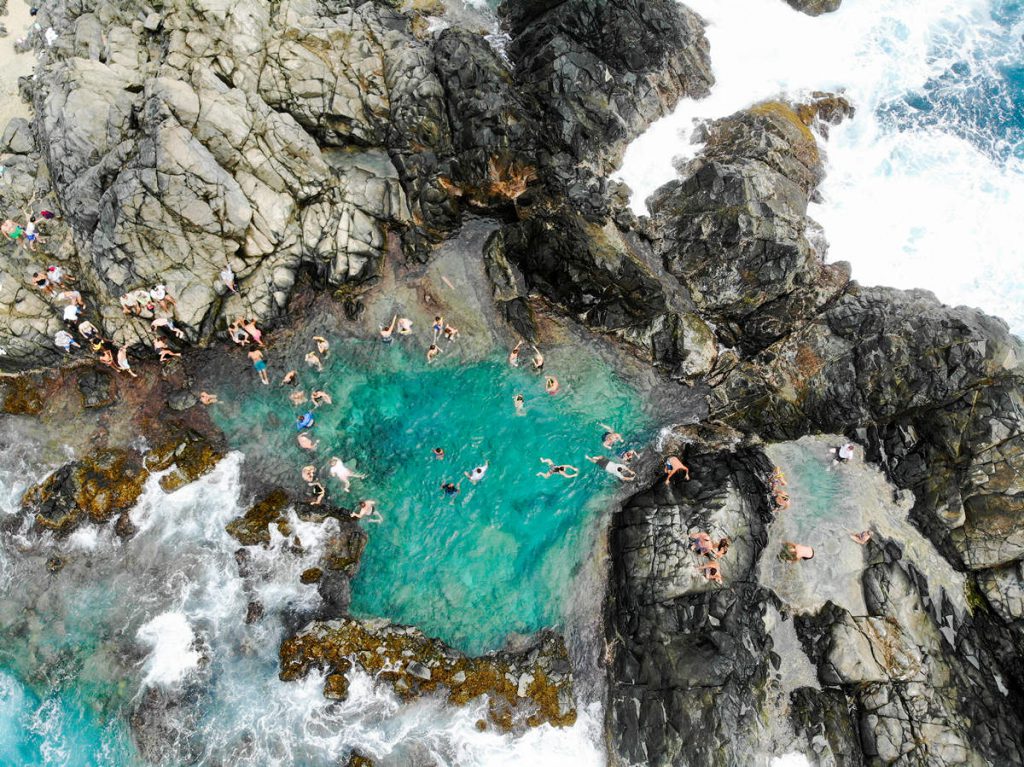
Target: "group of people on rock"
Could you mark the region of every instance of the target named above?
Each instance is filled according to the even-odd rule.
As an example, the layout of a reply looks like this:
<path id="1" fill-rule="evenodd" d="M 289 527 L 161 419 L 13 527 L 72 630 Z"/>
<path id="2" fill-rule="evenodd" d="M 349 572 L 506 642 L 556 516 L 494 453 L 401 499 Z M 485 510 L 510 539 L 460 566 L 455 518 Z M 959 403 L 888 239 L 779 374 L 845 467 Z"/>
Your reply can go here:
<path id="1" fill-rule="evenodd" d="M 697 571 L 709 580 L 721 584 L 722 576 L 719 561 L 729 549 L 730 540 L 724 536 L 716 545 L 707 532 L 700 531 L 690 534 L 690 548 L 700 557 L 708 557 L 710 562 L 699 561 Z M 771 503 L 775 510 L 782 511 L 790 508 L 791 500 L 787 489 L 788 483 L 781 467 L 775 466 L 767 481 Z M 790 541 L 783 541 L 778 557 L 785 562 L 794 563 L 814 559 L 815 552 L 812 546 Z M 828 468 L 832 470 L 835 466 L 850 462 L 855 454 L 856 446 L 852 443 L 847 443 L 829 449 L 829 453 L 833 458 Z M 865 546 L 874 536 L 871 530 L 855 531 L 850 530 L 848 536 L 857 544 Z M 670 469 L 670 464 L 666 463 L 666 474 Z"/>
<path id="2" fill-rule="evenodd" d="M 0 230 L 8 241 L 14 242 L 26 250 L 36 252 L 38 244 L 44 241 L 41 235 L 40 227 L 46 222 L 56 218 L 54 213 L 45 209 L 35 213 L 24 211 L 25 221 L 21 224 L 11 219 L 7 219 L 0 224 Z"/>

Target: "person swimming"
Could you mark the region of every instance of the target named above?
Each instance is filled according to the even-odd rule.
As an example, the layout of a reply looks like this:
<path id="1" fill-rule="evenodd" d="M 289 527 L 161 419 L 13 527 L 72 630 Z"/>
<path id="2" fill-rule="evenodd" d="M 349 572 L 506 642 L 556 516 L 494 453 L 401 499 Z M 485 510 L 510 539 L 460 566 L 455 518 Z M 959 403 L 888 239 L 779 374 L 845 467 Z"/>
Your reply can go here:
<path id="1" fill-rule="evenodd" d="M 310 428 L 315 424 L 315 418 L 311 410 L 301 415 L 297 416 L 296 423 L 296 427 L 297 431 Z"/>
<path id="2" fill-rule="evenodd" d="M 328 341 L 323 336 L 314 336 L 312 339 L 315 343 L 319 354 L 325 359 L 329 354 L 330 346 Z"/>
<path id="3" fill-rule="evenodd" d="M 551 460 L 547 458 L 539 458 L 540 462 L 546 464 L 549 468 L 547 472 L 537 472 L 537 476 L 545 478 L 549 478 L 553 475 L 559 475 L 568 479 L 572 479 L 578 476 L 579 472 L 577 467 L 569 465 L 557 465 Z"/>
<path id="4" fill-rule="evenodd" d="M 346 466 L 342 460 L 336 457 L 331 457 L 329 464 L 330 466 L 329 473 L 341 482 L 345 492 L 349 492 L 351 488 L 351 484 L 350 480 L 356 478 L 362 479 L 368 476 L 364 474 L 358 473 Z"/>
<path id="5" fill-rule="evenodd" d="M 306 391 L 299 389 L 292 391 L 289 395 L 289 400 L 296 406 L 303 404 L 307 401 Z"/>
<path id="6" fill-rule="evenodd" d="M 323 366 L 319 357 L 316 353 L 311 351 L 305 355 L 304 359 L 308 366 L 316 368 L 318 372 L 323 372 Z"/>
<path id="7" fill-rule="evenodd" d="M 620 458 L 623 462 L 627 463 L 635 459 L 638 455 L 637 451 L 633 449 L 629 449 L 620 453 Z"/>
<path id="8" fill-rule="evenodd" d="M 551 376 L 547 376 L 545 383 L 545 388 L 546 392 L 550 395 L 554 395 L 558 393 L 560 386 L 557 378 Z"/>
<path id="9" fill-rule="evenodd" d="M 602 439 L 602 444 L 606 449 L 611 450 L 617 444 L 624 442 L 622 435 L 617 432 L 609 425 L 602 423 L 598 423 L 599 427 L 605 430 Z"/>
<path id="10" fill-rule="evenodd" d="M 359 502 L 357 510 L 350 515 L 354 519 L 364 519 L 368 522 L 375 523 L 379 523 L 383 522 L 383 517 L 377 509 L 376 501 L 369 499 L 364 499 Z"/>
<path id="11" fill-rule="evenodd" d="M 525 411 L 524 398 L 521 393 L 518 393 L 513 396 L 513 402 L 516 410 L 516 414 L 520 416 L 525 415 Z"/>
<path id="12" fill-rule="evenodd" d="M 428 349 L 426 353 L 426 358 L 428 363 L 431 363 L 441 351 L 440 347 L 435 344 L 431 344 Z"/>
<path id="13" fill-rule="evenodd" d="M 464 472 L 464 476 L 470 480 L 474 484 L 483 479 L 489 467 L 489 459 L 484 465 L 478 466 L 473 469 L 471 473 Z"/>
<path id="14" fill-rule="evenodd" d="M 328 405 L 332 404 L 332 399 L 327 392 L 320 390 L 314 390 L 310 395 L 310 399 L 314 407 L 318 407 L 322 404 L 326 404 Z"/>
<path id="15" fill-rule="evenodd" d="M 281 381 L 281 385 L 285 385 L 294 386 L 298 384 L 297 377 L 297 371 L 293 369 L 287 372 Z"/>
<path id="16" fill-rule="evenodd" d="M 519 367 L 520 361 L 519 359 L 520 349 L 524 341 L 520 340 L 511 351 L 508 356 L 508 363 L 513 367 Z"/>
<path id="17" fill-rule="evenodd" d="M 437 460 L 443 460 L 445 457 L 445 450 L 441 447 L 437 447 L 432 450 L 433 454 Z"/>
<path id="18" fill-rule="evenodd" d="M 534 355 L 532 359 L 533 369 L 538 372 L 542 371 L 544 366 L 544 357 L 536 345 L 531 345 L 534 351 Z"/>
<path id="19" fill-rule="evenodd" d="M 442 482 L 440 486 L 445 496 L 452 497 L 458 494 L 461 488 L 461 479 L 458 484 L 450 482 Z"/>
<path id="20" fill-rule="evenodd" d="M 300 432 L 297 437 L 297 442 L 300 448 L 311 451 L 316 449 L 320 441 L 312 441 L 307 434 L 303 432 Z"/>

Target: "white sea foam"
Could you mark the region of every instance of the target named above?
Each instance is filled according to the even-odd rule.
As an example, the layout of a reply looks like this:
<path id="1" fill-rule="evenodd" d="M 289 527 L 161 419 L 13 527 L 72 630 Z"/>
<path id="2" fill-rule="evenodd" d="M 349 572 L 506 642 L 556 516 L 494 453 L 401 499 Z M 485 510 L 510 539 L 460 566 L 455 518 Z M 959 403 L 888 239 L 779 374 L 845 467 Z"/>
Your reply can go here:
<path id="1" fill-rule="evenodd" d="M 951 124 L 940 114 L 933 128 L 898 127 L 878 109 L 901 100 L 966 59 L 973 76 L 998 78 L 992 73 L 1012 55 L 1022 29 L 1006 32 L 993 23 L 986 0 L 862 0 L 846 3 L 838 12 L 811 19 L 777 0 L 687 0 L 687 4 L 707 19 L 713 69 L 717 80 L 709 99 L 682 102 L 674 114 L 658 122 L 628 148 L 620 177 L 634 189 L 633 208 L 643 213 L 648 195 L 676 175 L 669 160 L 672 156 L 691 157 L 700 149 L 689 142 L 694 120 L 726 116 L 754 102 L 782 95 L 797 98 L 812 90 L 844 89 L 859 111 L 854 119 L 833 130 L 827 146 L 829 175 L 821 189 L 825 201 L 810 211 L 824 226 L 831 245 L 828 259 L 851 261 L 854 277 L 864 284 L 928 288 L 948 303 L 973 305 L 1005 318 L 1018 333 L 1024 330 L 1024 215 L 1024 164 L 995 139 L 987 140 L 968 124 Z M 956 80 L 942 96 L 954 100 L 960 97 Z"/>
<path id="2" fill-rule="evenodd" d="M 179 684 L 189 672 L 198 667 L 201 658 L 200 654 L 195 648 L 195 634 L 186 616 L 179 612 L 166 612 L 155 616 L 140 627 L 137 633 L 137 639 L 150 648 L 150 653 L 144 663 L 145 676 L 142 684 L 149 686 L 153 685 L 172 686 Z"/>

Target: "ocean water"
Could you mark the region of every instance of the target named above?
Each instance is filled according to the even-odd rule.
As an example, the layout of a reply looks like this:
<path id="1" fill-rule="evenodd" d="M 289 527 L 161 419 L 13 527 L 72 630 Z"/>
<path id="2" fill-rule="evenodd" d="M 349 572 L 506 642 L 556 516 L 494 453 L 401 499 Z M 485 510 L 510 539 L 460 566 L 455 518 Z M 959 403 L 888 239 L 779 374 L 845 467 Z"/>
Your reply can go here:
<path id="1" fill-rule="evenodd" d="M 305 462 L 315 463 L 334 503 L 352 509 L 363 498 L 376 500 L 384 523 L 365 523 L 370 538 L 353 591 L 353 612 L 363 616 L 382 616 L 417 626 L 467 652 L 477 653 L 500 648 L 509 632 L 528 633 L 559 622 L 577 568 L 592 549 L 596 527 L 591 523 L 620 484 L 585 458 L 603 453 L 601 421 L 615 426 L 637 449 L 648 431 L 635 393 L 599 362 L 582 353 L 546 350 L 546 369 L 556 374 L 562 387 L 554 397 L 544 392 L 544 377 L 523 366 L 513 370 L 503 357 L 469 363 L 458 360 L 458 344 L 429 366 L 418 347 L 351 341 L 336 343 L 323 373 L 301 368 L 299 389 L 323 388 L 334 401 L 314 411 L 318 421 L 309 434 L 320 442 L 314 456 L 298 447 L 293 421 L 309 407 L 291 405 L 288 387 L 265 387 L 249 380 L 212 412 L 234 445 L 249 453 L 259 443 L 296 475 Z M 326 472 L 331 455 L 369 477 L 354 480 L 349 494 Z M 579 468 L 579 478 L 538 477 L 542 457 Z M 463 474 L 489 461 L 487 475 L 473 485 Z M 441 492 L 442 482 L 460 483 L 461 491 L 454 498 Z M 524 414 L 518 416 L 512 400 L 517 392 L 525 396 Z M 444 448 L 443 461 L 432 454 L 435 447 Z"/>
<path id="2" fill-rule="evenodd" d="M 828 259 L 852 262 L 854 278 L 864 284 L 930 288 L 946 303 L 975 306 L 1004 318 L 1016 333 L 1024 332 L 1024 131 L 1024 4 L 1019 0 L 847 0 L 838 12 L 812 19 L 793 10 L 780 0 L 688 0 L 687 4 L 707 19 L 716 83 L 708 100 L 682 102 L 673 115 L 656 123 L 629 147 L 619 176 L 633 188 L 633 208 L 642 214 L 649 193 L 676 175 L 669 157 L 691 158 L 700 148 L 689 142 L 694 120 L 725 116 L 757 101 L 781 96 L 797 99 L 814 90 L 844 91 L 859 110 L 855 118 L 832 130 L 826 146 L 828 175 L 822 187 L 823 203 L 811 206 L 811 215 L 823 225 L 830 244 Z"/>

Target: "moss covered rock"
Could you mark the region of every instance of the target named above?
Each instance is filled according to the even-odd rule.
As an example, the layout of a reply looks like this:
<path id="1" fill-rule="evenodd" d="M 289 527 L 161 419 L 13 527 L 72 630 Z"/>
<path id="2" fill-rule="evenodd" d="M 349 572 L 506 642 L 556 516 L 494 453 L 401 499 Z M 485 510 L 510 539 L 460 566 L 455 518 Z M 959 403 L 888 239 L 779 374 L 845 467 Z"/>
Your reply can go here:
<path id="1" fill-rule="evenodd" d="M 283 535 L 289 535 L 291 531 L 286 522 L 285 511 L 289 504 L 290 498 L 284 489 L 277 487 L 264 494 L 244 515 L 229 522 L 226 528 L 227 532 L 242 544 L 248 546 L 269 544 L 271 539 L 270 525 L 276 524 Z"/>
<path id="2" fill-rule="evenodd" d="M 172 471 L 160 479 L 160 487 L 167 492 L 172 492 L 205 475 L 224 457 L 226 452 L 205 436 L 191 429 L 172 426 L 162 431 L 161 438 L 145 457 L 147 468 L 152 471 L 162 471 L 174 467 Z"/>
<path id="3" fill-rule="evenodd" d="M 347 674 L 354 663 L 377 679 L 390 684 L 401 698 L 408 700 L 436 693 L 445 695 L 449 703 L 462 706 L 486 694 L 490 724 L 505 732 L 549 723 L 555 726 L 571 726 L 577 718 L 572 690 L 573 681 L 564 640 L 553 631 L 541 631 L 526 648 L 516 651 L 505 651 L 478 657 L 468 657 L 411 627 L 397 626 L 385 621 L 359 621 L 347 618 L 335 621 L 314 623 L 284 642 L 280 649 L 281 679 L 288 682 L 305 677 L 313 668 L 326 673 L 325 696 L 342 700 L 347 694 Z"/>
<path id="4" fill-rule="evenodd" d="M 148 473 L 139 454 L 132 450 L 111 449 L 100 451 L 85 458 L 65 465 L 26 492 L 22 500 L 23 511 L 34 515 L 36 530 L 50 530 L 61 536 L 69 534 L 84 522 L 105 523 L 132 508 L 141 494 Z"/>

